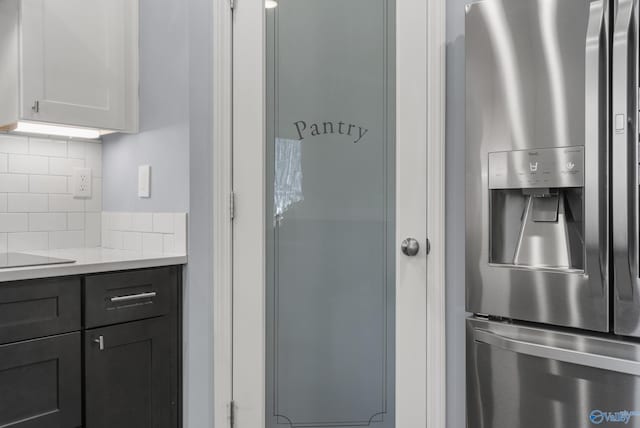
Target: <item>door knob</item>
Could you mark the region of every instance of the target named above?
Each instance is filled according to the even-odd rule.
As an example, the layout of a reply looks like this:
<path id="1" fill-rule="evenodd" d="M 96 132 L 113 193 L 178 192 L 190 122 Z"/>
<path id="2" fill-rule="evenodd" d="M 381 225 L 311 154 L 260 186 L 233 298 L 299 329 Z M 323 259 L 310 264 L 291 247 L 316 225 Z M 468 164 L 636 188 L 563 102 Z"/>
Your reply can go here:
<path id="1" fill-rule="evenodd" d="M 420 249 L 420 247 L 419 243 L 416 239 L 412 238 L 408 238 L 403 241 L 402 240 L 401 249 L 402 253 L 407 256 L 412 257 L 417 255 Z"/>

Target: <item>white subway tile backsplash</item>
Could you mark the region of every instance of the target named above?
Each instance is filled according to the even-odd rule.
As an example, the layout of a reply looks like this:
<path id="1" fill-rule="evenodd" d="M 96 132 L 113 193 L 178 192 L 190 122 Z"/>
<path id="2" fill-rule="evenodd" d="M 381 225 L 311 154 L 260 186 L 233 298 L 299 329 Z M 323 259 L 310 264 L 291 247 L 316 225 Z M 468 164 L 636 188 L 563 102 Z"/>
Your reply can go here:
<path id="1" fill-rule="evenodd" d="M 28 231 L 28 213 L 0 213 L 0 232 L 13 232 Z"/>
<path id="2" fill-rule="evenodd" d="M 8 212 L 48 212 L 48 195 L 44 194 L 17 193 L 8 195 Z"/>
<path id="3" fill-rule="evenodd" d="M 186 254 L 187 244 L 187 213 L 140 213 L 118 212 L 102 212 L 102 246 L 106 248 L 140 251 L 144 253 Z"/>
<path id="4" fill-rule="evenodd" d="M 166 253 L 177 253 L 176 248 L 175 242 L 176 242 L 175 236 L 172 234 L 167 234 L 163 235 L 163 252 Z"/>
<path id="5" fill-rule="evenodd" d="M 112 214 L 110 221 L 110 228 L 113 230 L 125 231 L 129 231 L 133 230 L 132 227 L 132 213 L 118 212 Z"/>
<path id="6" fill-rule="evenodd" d="M 9 135 L 0 135 L 0 153 L 13 153 L 24 154 L 28 153 L 28 139 L 25 137 Z"/>
<path id="7" fill-rule="evenodd" d="M 140 232 L 153 232 L 153 213 L 132 213 L 132 224 L 131 226 L 132 230 Z"/>
<path id="8" fill-rule="evenodd" d="M 92 178 L 92 196 L 85 200 L 85 212 L 102 212 L 102 179 L 98 178 Z"/>
<path id="9" fill-rule="evenodd" d="M 174 247 L 174 252 L 185 254 L 187 253 L 187 226 L 186 228 L 187 220 L 187 213 L 174 213 L 174 234 L 175 238 Z"/>
<path id="10" fill-rule="evenodd" d="M 48 158 L 49 163 L 50 175 L 57 175 L 72 176 L 74 168 L 79 168 L 84 167 L 84 160 L 80 159 L 58 158 Z"/>
<path id="11" fill-rule="evenodd" d="M 37 138 L 29 138 L 29 153 L 33 155 L 51 156 L 58 157 L 67 157 L 67 142 L 59 140 L 53 140 Z"/>
<path id="12" fill-rule="evenodd" d="M 85 213 L 85 247 L 97 247 L 101 245 L 101 213 Z"/>
<path id="13" fill-rule="evenodd" d="M 67 215 L 64 213 L 29 213 L 29 231 L 63 231 L 67 229 Z"/>
<path id="14" fill-rule="evenodd" d="M 79 248 L 84 247 L 85 243 L 84 234 L 85 233 L 82 229 L 81 231 L 59 231 L 49 232 L 49 248 L 52 249 L 75 248 Z"/>
<path id="15" fill-rule="evenodd" d="M 142 233 L 142 249 L 143 253 L 152 253 L 163 254 L 163 234 L 155 233 Z"/>
<path id="16" fill-rule="evenodd" d="M 174 213 L 153 213 L 153 231 L 160 233 L 174 233 Z"/>
<path id="17" fill-rule="evenodd" d="M 76 141 L 72 140 L 68 142 L 68 158 L 85 159 L 85 147 L 86 143 L 82 141 Z"/>
<path id="18" fill-rule="evenodd" d="M 104 218 L 101 232 L 100 245 L 101 247 L 111 249 L 115 249 L 116 247 L 117 246 L 113 244 L 112 237 L 113 231 L 108 230 L 104 226 Z"/>
<path id="19" fill-rule="evenodd" d="M 61 195 L 53 194 L 49 196 L 49 210 L 53 212 L 85 212 L 85 201 L 82 199 L 75 199 L 71 194 Z"/>
<path id="20" fill-rule="evenodd" d="M 108 248 L 120 249 L 124 249 L 124 245 L 123 236 L 125 232 L 112 230 L 114 231 L 107 231 L 110 236 L 109 240 L 111 244 L 106 246 Z"/>
<path id="21" fill-rule="evenodd" d="M 101 202 L 102 196 L 101 163 L 102 149 L 101 143 L 0 134 L 0 251 L 41 250 L 53 248 L 100 246 L 102 238 Z M 75 199 L 70 192 L 70 177 L 75 167 L 84 167 L 86 158 L 95 169 L 92 187 L 92 199 Z"/>
<path id="22" fill-rule="evenodd" d="M 0 192 L 28 192 L 29 186 L 29 176 L 25 175 L 11 174 L 0 174 Z"/>
<path id="23" fill-rule="evenodd" d="M 49 158 L 44 156 L 10 154 L 8 158 L 8 172 L 21 174 L 49 174 Z"/>
<path id="24" fill-rule="evenodd" d="M 49 249 L 49 237 L 48 232 L 20 232 L 18 233 L 8 233 L 8 251 L 10 252 L 36 250 L 45 250 Z"/>
<path id="25" fill-rule="evenodd" d="M 88 144 L 83 141 L 76 141 L 72 140 L 69 141 L 67 157 L 75 159 L 84 159 L 86 156 L 85 146 Z"/>
<path id="26" fill-rule="evenodd" d="M 123 240 L 122 249 L 126 250 L 135 251 L 139 252 L 142 251 L 142 233 L 138 232 L 123 232 Z"/>
<path id="27" fill-rule="evenodd" d="M 94 142 L 17 136 L 0 134 L 0 252 L 38 250 L 79 247 L 94 247 L 98 246 L 154 254 L 187 254 L 187 215 L 183 213 L 158 213 L 102 212 L 102 144 Z M 74 168 L 86 167 L 92 170 L 92 198 L 74 198 L 71 192 L 71 178 Z"/>
<path id="28" fill-rule="evenodd" d="M 102 177 L 102 145 L 94 143 L 87 142 L 85 145 L 85 151 L 86 155 L 85 160 L 85 166 L 92 169 L 92 175 L 95 177 Z"/>
<path id="29" fill-rule="evenodd" d="M 85 230 L 85 213 L 67 213 L 67 230 Z"/>
<path id="30" fill-rule="evenodd" d="M 57 193 L 62 194 L 67 193 L 67 182 L 68 178 L 64 176 L 38 175 L 31 175 L 29 178 L 29 191 L 32 193 Z"/>

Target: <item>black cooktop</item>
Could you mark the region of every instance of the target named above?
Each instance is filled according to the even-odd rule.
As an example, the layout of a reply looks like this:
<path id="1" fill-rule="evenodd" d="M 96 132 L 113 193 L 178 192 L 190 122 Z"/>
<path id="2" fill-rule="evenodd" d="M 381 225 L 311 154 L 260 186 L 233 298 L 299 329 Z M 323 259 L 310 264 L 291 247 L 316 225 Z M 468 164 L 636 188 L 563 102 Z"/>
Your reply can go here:
<path id="1" fill-rule="evenodd" d="M 74 263 L 75 260 L 62 259 L 50 257 L 27 254 L 21 253 L 11 252 L 9 253 L 0 253 L 0 269 L 24 267 L 58 264 Z"/>

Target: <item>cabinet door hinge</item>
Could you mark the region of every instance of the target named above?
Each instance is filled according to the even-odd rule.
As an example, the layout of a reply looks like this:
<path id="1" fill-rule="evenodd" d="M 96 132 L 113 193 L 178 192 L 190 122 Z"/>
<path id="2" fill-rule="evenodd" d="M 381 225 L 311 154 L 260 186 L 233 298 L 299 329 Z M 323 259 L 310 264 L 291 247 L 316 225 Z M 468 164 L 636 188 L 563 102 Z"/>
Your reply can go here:
<path id="1" fill-rule="evenodd" d="M 235 193 L 231 191 L 229 203 L 230 217 L 231 220 L 234 220 L 235 216 Z"/>
<path id="2" fill-rule="evenodd" d="M 230 428 L 234 428 L 235 426 L 235 404 L 233 400 L 229 402 L 229 416 Z"/>

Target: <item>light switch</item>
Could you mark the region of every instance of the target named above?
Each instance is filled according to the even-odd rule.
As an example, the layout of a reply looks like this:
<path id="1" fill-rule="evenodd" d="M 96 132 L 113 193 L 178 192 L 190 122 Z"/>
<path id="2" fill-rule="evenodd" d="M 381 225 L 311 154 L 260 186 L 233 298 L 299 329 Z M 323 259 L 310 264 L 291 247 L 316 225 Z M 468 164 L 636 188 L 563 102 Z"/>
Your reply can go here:
<path id="1" fill-rule="evenodd" d="M 140 165 L 138 171 L 138 196 L 141 198 L 150 198 L 150 187 L 151 165 Z"/>

